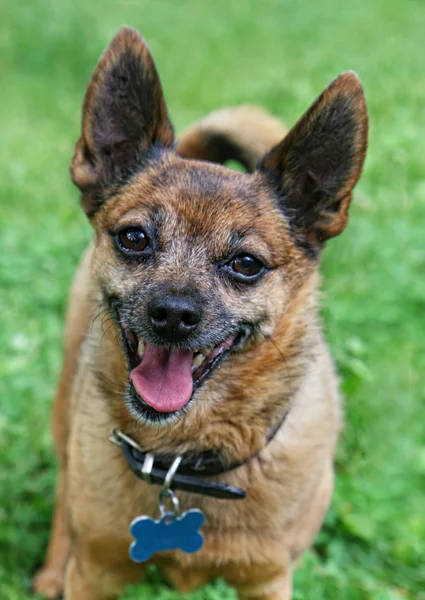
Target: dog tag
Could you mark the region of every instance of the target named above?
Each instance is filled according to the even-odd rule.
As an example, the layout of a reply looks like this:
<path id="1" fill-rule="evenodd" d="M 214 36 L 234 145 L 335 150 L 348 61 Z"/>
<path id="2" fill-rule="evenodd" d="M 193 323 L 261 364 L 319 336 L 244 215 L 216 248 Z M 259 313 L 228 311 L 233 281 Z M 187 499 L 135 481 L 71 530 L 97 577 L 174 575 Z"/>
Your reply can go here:
<path id="1" fill-rule="evenodd" d="M 129 549 L 130 558 L 136 562 L 145 562 L 154 554 L 162 551 L 179 549 L 186 553 L 193 553 L 199 550 L 204 542 L 204 537 L 199 530 L 205 520 L 205 514 L 200 509 L 191 509 L 177 517 L 172 513 L 165 513 L 156 521 L 147 516 L 140 516 L 135 518 L 130 525 L 130 532 L 135 539 Z"/>

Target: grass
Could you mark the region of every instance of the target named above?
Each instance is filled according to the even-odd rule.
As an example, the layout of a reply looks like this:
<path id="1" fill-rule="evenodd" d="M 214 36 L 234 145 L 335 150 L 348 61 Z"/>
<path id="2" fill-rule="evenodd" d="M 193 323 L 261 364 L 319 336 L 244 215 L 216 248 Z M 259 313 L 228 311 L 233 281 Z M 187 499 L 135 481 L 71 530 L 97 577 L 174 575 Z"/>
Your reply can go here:
<path id="1" fill-rule="evenodd" d="M 357 190 L 349 228 L 340 239 L 330 242 L 323 260 L 324 288 L 323 313 L 327 334 L 340 371 L 346 400 L 346 428 L 340 444 L 336 490 L 333 506 L 315 546 L 301 561 L 295 577 L 294 599 L 425 600 L 425 429 L 425 330 L 425 242 L 425 83 L 424 54 L 425 4 L 417 0 L 359 0 L 347 4 L 332 0 L 293 2 L 286 0 L 217 0 L 208 3 L 197 0 L 122 0 L 108 3 L 100 0 L 25 0 L 0 4 L 0 69 L 3 77 L 0 98 L 0 243 L 0 351 L 0 599 L 29 599 L 31 574 L 43 558 L 53 501 L 54 467 L 49 426 L 50 404 L 61 359 L 61 335 L 68 286 L 80 253 L 90 238 L 90 229 L 79 207 L 77 192 L 70 184 L 67 169 L 77 136 L 84 89 L 99 53 L 122 22 L 131 24 L 143 31 L 155 55 L 173 117 L 178 130 L 217 106 L 246 102 L 262 104 L 292 124 L 333 77 L 349 67 L 358 71 L 365 85 L 371 117 L 370 147 L 365 171 Z M 180 599 L 153 571 L 147 582 L 128 592 L 127 598 Z M 220 581 L 187 597 L 193 600 L 232 599 L 235 593 Z"/>

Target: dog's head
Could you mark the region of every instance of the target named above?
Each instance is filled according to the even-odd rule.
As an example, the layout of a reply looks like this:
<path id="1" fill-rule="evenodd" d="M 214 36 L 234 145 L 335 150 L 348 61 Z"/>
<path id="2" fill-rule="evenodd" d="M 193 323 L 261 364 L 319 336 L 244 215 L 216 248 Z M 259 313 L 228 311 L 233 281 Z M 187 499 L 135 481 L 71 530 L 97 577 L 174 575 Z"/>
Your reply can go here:
<path id="1" fill-rule="evenodd" d="M 204 381 L 222 377 L 217 365 L 232 364 L 230 356 L 242 358 L 260 347 L 277 329 L 295 296 L 315 271 L 323 241 L 340 233 L 346 226 L 352 190 L 360 175 L 366 150 L 367 118 L 362 88 L 356 74 L 342 74 L 325 91 L 279 145 L 269 151 L 252 174 L 240 173 L 215 164 L 184 159 L 176 155 L 173 129 L 166 108 L 160 81 L 148 48 L 135 30 L 122 28 L 100 60 L 88 88 L 84 105 L 82 131 L 71 167 L 72 179 L 82 192 L 82 204 L 95 229 L 94 272 L 103 297 L 119 325 L 129 372 L 128 403 L 132 412 L 148 421 L 166 421 L 185 410 L 190 400 L 200 394 Z"/>

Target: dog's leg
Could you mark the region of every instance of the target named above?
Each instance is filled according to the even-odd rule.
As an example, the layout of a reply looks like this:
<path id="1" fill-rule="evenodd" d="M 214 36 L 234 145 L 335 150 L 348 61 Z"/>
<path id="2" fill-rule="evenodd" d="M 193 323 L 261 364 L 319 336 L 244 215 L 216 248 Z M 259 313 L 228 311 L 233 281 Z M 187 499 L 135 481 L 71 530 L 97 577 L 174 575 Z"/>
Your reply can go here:
<path id="1" fill-rule="evenodd" d="M 56 494 L 56 505 L 53 519 L 51 536 L 44 566 L 36 575 L 33 581 L 33 588 L 36 593 L 44 596 L 49 599 L 59 598 L 62 593 L 64 584 L 64 573 L 69 553 L 69 537 L 66 525 L 66 490 L 64 472 L 59 477 Z"/>
<path id="2" fill-rule="evenodd" d="M 260 595 L 254 595 L 242 593 L 238 593 L 239 600 L 291 600 L 292 595 L 291 588 L 291 584 L 287 580 L 283 580 L 280 588 L 273 591 L 265 592 Z"/>
<path id="3" fill-rule="evenodd" d="M 105 598 L 116 598 L 118 595 L 115 589 L 111 591 L 109 596 L 103 596 L 101 588 L 86 580 L 78 566 L 76 558 L 72 555 L 68 562 L 66 573 L 64 596 L 64 600 L 102 600 Z"/>
<path id="4" fill-rule="evenodd" d="M 55 599 L 62 594 L 64 582 L 64 574 L 69 554 L 70 543 L 67 522 L 66 493 L 66 457 L 70 423 L 70 402 L 75 374 L 77 370 L 78 359 L 81 345 L 90 322 L 90 299 L 86 282 L 91 256 L 90 249 L 84 256 L 75 275 L 70 297 L 65 330 L 65 350 L 63 366 L 54 403 L 52 419 L 52 429 L 55 452 L 58 460 L 60 470 L 56 490 L 56 503 L 48 549 L 44 565 L 35 576 L 33 582 L 33 588 L 35 592 L 49 599 Z"/>
<path id="5" fill-rule="evenodd" d="M 54 405 L 53 420 L 53 434 L 55 449 L 60 468 L 56 489 L 56 502 L 48 548 L 44 565 L 35 576 L 33 582 L 33 588 L 35 592 L 49 599 L 54 599 L 61 596 L 64 584 L 64 574 L 69 554 L 70 542 L 67 524 L 66 491 L 66 447 L 68 435 L 68 419 L 70 384 L 66 382 L 66 359 Z"/>
<path id="6" fill-rule="evenodd" d="M 65 579 L 64 600 L 114 600 L 120 597 L 127 585 L 138 583 L 144 577 L 145 567 L 131 563 L 122 565 L 96 565 L 90 562 L 77 560 L 77 558 L 72 554 L 67 565 Z"/>
<path id="7" fill-rule="evenodd" d="M 102 587 L 96 585 L 91 582 L 87 581 L 83 575 L 75 557 L 71 556 L 68 562 L 66 573 L 64 595 L 64 600 L 104 600 L 104 598 L 115 598 L 119 595 L 116 589 L 110 591 L 109 595 L 105 596 L 103 593 Z"/>
<path id="8" fill-rule="evenodd" d="M 180 593 L 185 594 L 193 590 L 197 589 L 206 584 L 215 576 L 205 570 L 186 569 L 178 566 L 168 565 L 164 567 L 161 567 L 161 571 L 169 581 Z"/>
<path id="9" fill-rule="evenodd" d="M 236 582 L 234 584 L 238 593 L 239 600 L 291 600 L 292 596 L 292 574 L 290 568 L 272 580 L 259 583 L 254 583 L 254 582 L 247 584 Z"/>
<path id="10" fill-rule="evenodd" d="M 70 542 L 67 524 L 66 481 L 66 448 L 68 436 L 68 418 L 70 390 L 71 384 L 67 375 L 67 356 L 65 362 L 57 394 L 55 399 L 52 423 L 55 450 L 58 460 L 60 469 L 56 489 L 56 504 L 53 517 L 50 537 L 44 565 L 35 576 L 33 582 L 33 588 L 35 592 L 49 599 L 54 599 L 60 597 L 63 591 L 65 569 L 69 554 Z"/>

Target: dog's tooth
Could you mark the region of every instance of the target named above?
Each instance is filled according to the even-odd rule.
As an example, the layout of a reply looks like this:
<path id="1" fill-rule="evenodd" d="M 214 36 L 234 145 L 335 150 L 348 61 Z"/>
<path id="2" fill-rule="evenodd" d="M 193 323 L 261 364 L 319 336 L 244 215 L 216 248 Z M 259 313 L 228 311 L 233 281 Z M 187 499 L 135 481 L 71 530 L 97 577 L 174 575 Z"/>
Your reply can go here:
<path id="1" fill-rule="evenodd" d="M 146 344 L 146 343 L 147 342 L 140 340 L 138 344 L 138 352 L 139 356 L 142 356 L 144 352 Z"/>
<path id="2" fill-rule="evenodd" d="M 206 356 L 201 353 L 199 353 L 195 356 L 194 356 L 192 364 L 192 368 L 196 368 L 200 366 L 204 360 Z"/>

